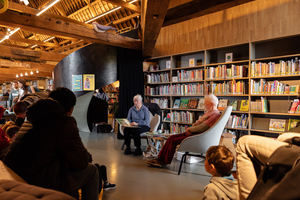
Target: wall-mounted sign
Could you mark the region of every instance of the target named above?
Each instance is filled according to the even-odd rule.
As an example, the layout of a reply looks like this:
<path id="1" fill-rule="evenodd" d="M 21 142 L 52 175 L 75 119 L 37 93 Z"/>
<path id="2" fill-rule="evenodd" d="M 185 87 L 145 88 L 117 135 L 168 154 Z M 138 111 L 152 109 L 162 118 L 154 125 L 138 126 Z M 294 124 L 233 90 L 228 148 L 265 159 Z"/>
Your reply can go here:
<path id="1" fill-rule="evenodd" d="M 82 91 L 82 75 L 72 75 L 72 91 Z"/>
<path id="2" fill-rule="evenodd" d="M 84 74 L 83 77 L 83 90 L 86 91 L 91 91 L 95 90 L 95 75 L 93 74 Z"/>

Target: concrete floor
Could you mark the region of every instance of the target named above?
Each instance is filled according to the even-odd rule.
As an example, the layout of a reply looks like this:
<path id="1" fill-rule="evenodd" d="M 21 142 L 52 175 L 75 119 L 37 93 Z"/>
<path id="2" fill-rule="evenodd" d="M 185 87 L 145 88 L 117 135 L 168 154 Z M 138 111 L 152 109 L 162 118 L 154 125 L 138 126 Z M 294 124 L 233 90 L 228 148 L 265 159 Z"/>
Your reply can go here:
<path id="1" fill-rule="evenodd" d="M 208 184 L 211 177 L 204 169 L 204 162 L 193 164 L 183 164 L 181 175 L 177 175 L 180 162 L 175 159 L 173 160 L 172 164 L 163 168 L 157 168 L 149 167 L 145 162 L 146 158 L 142 156 L 124 155 L 121 149 L 124 140 L 118 140 L 116 133 L 89 133 L 81 132 L 80 134 L 83 142 L 86 147 L 93 156 L 93 162 L 106 165 L 108 172 L 108 180 L 117 185 L 116 189 L 103 192 L 102 200 L 151 200 L 155 199 L 160 200 L 166 200 L 170 199 L 175 200 L 187 200 L 202 199 L 203 195 L 203 188 Z M 142 149 L 146 149 L 146 141 L 142 139 Z"/>

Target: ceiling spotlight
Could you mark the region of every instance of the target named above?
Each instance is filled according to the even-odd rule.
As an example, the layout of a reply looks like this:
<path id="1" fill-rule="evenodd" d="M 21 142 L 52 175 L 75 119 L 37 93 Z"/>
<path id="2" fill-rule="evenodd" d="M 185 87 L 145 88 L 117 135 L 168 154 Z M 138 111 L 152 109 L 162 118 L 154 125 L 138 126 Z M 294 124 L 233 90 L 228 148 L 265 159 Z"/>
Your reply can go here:
<path id="1" fill-rule="evenodd" d="M 25 72 L 25 76 L 28 76 L 28 74 L 29 73 Z"/>
<path id="2" fill-rule="evenodd" d="M 17 73 L 16 75 L 17 79 L 19 76 Z"/>
<path id="3" fill-rule="evenodd" d="M 12 30 L 9 28 L 6 30 L 9 32 Z"/>
<path id="4" fill-rule="evenodd" d="M 36 73 L 39 73 L 39 70 L 37 68 Z"/>
<path id="5" fill-rule="evenodd" d="M 33 72 L 32 69 L 30 73 L 32 76 Z"/>
<path id="6" fill-rule="evenodd" d="M 23 74 L 21 72 L 20 76 L 23 77 Z"/>

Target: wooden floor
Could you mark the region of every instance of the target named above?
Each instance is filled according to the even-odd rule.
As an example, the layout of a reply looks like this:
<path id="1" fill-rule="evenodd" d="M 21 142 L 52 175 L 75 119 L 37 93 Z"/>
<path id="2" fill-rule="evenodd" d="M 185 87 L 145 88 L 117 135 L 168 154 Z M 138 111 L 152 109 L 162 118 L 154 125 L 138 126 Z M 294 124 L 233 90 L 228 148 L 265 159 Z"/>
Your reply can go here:
<path id="1" fill-rule="evenodd" d="M 208 184 L 211 177 L 208 173 L 205 172 L 204 163 L 188 164 L 184 164 L 182 170 L 181 175 L 177 175 L 179 163 L 175 158 L 172 163 L 172 164 L 164 168 L 155 168 L 147 166 L 145 162 L 146 159 L 142 156 L 124 155 L 121 149 L 124 140 L 118 140 L 116 133 L 87 133 L 81 132 L 82 141 L 89 151 L 93 156 L 93 162 L 106 165 L 108 172 L 108 178 L 111 183 L 117 184 L 117 188 L 114 190 L 104 191 L 102 197 L 103 200 L 151 200 L 155 199 L 160 200 L 165 200 L 169 199 L 176 200 L 185 200 L 202 199 L 204 186 Z M 146 141 L 142 140 L 142 149 L 146 149 Z M 131 149 L 135 149 L 133 145 Z"/>

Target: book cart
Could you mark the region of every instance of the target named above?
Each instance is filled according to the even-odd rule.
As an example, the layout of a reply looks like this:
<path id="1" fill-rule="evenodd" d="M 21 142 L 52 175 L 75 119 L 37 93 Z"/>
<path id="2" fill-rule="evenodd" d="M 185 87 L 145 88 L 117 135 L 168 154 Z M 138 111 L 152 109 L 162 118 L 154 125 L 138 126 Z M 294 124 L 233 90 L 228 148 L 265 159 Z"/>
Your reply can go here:
<path id="1" fill-rule="evenodd" d="M 225 101 L 227 105 L 238 104 L 233 111 L 225 130 L 234 131 L 238 137 L 247 134 L 251 134 L 275 137 L 286 131 L 300 119 L 300 113 L 294 112 L 289 113 L 293 101 L 297 99 L 300 82 L 300 53 L 299 49 L 300 41 L 300 36 L 297 36 L 278 38 L 270 40 L 256 41 L 248 43 L 205 50 L 161 57 L 152 58 L 145 61 L 158 64 L 153 68 L 149 68 L 145 73 L 145 93 L 146 101 L 158 103 L 163 111 L 163 128 L 176 133 L 182 132 L 204 113 L 203 107 L 199 105 L 205 94 L 213 93 L 221 100 Z M 182 107 L 178 106 L 179 100 L 194 99 L 199 99 L 197 108 Z M 248 105 L 242 108 L 241 103 Z M 281 127 L 274 128 L 274 124 Z M 150 71 L 150 69 L 158 69 L 154 71 Z"/>

